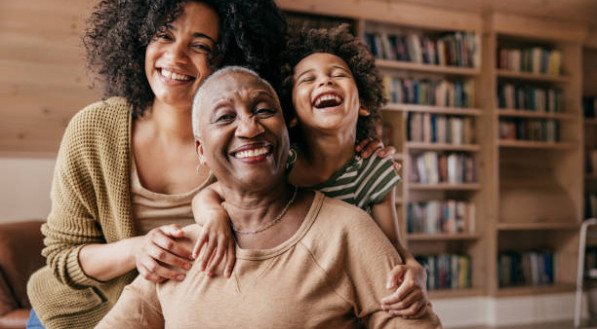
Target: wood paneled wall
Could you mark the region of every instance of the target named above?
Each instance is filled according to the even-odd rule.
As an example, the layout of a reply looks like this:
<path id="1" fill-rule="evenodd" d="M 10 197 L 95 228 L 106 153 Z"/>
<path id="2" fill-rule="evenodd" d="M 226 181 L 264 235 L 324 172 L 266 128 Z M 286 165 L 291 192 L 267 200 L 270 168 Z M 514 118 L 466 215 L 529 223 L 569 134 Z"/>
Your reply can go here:
<path id="1" fill-rule="evenodd" d="M 81 43 L 81 36 L 85 27 L 85 20 L 95 2 L 94 0 L 45 0 L 41 1 L 21 0 L 0 1 L 0 98 L 2 102 L 0 109 L 0 154 L 55 154 L 65 127 L 72 115 L 84 106 L 99 97 L 100 93 L 91 88 L 91 83 L 86 72 Z"/>

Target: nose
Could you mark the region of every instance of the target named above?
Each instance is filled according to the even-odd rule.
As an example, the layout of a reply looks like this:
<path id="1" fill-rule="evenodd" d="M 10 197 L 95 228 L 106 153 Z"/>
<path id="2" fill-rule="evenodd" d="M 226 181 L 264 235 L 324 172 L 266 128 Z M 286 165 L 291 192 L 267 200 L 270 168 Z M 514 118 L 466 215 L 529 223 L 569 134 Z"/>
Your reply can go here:
<path id="1" fill-rule="evenodd" d="M 253 138 L 260 135 L 265 131 L 258 118 L 254 116 L 243 116 L 239 121 L 238 126 L 237 124 L 235 135 L 240 138 Z"/>
<path id="2" fill-rule="evenodd" d="M 177 64 L 186 62 L 188 57 L 187 58 L 186 48 L 182 42 L 176 41 L 178 42 L 174 42 L 169 45 L 166 51 L 166 57 L 173 63 Z"/>
<path id="3" fill-rule="evenodd" d="M 320 78 L 319 79 L 318 83 L 318 87 L 320 87 L 328 85 L 332 85 L 333 83 L 332 77 L 325 75 Z"/>

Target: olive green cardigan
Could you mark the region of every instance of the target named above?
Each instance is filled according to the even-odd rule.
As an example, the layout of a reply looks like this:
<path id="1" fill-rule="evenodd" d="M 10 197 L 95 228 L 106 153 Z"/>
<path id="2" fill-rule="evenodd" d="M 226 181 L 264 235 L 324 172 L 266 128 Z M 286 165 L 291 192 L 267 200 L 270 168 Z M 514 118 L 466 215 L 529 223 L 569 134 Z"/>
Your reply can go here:
<path id="1" fill-rule="evenodd" d="M 93 328 L 109 310 L 120 295 L 124 287 L 138 274 L 134 271 L 108 282 L 100 282 L 88 276 L 82 271 L 78 258 L 79 250 L 88 243 L 109 243 L 136 236 L 132 212 L 130 189 L 131 119 L 131 107 L 123 98 L 112 98 L 90 105 L 74 116 L 66 129 L 58 154 L 51 192 L 52 207 L 46 224 L 42 225 L 45 247 L 42 253 L 47 259 L 47 265 L 32 275 L 28 285 L 28 294 L 33 307 L 46 328 Z"/>

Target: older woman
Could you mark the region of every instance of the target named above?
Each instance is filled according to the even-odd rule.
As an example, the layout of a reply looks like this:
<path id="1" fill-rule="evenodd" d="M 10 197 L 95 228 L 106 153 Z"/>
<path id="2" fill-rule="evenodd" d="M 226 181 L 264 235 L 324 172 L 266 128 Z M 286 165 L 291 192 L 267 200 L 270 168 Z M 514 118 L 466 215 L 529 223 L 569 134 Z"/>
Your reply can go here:
<path id="1" fill-rule="evenodd" d="M 192 98 L 198 88 L 217 65 L 245 64 L 277 80 L 277 55 L 283 46 L 285 23 L 273 1 L 215 0 L 190 1 L 186 0 L 126 0 L 122 1 L 100 1 L 92 18 L 85 40 L 89 63 L 104 79 L 107 99 L 89 106 L 74 117 L 66 130 L 57 159 L 52 192 L 52 210 L 43 229 L 46 247 L 43 252 L 49 265 L 33 275 L 27 288 L 34 310 L 31 325 L 39 325 L 35 311 L 47 328 L 92 328 L 107 312 L 119 296 L 123 288 L 140 272 L 143 278 L 158 282 L 168 279 L 182 280 L 191 263 L 190 248 L 185 248 L 174 240 L 183 232 L 171 223 L 193 223 L 190 205 L 191 197 L 208 179 L 208 168 L 201 166 L 197 167 L 191 123 Z"/>
<path id="2" fill-rule="evenodd" d="M 436 328 L 440 326 L 437 318 L 429 309 L 424 317 L 414 320 L 393 317 L 381 309 L 379 301 L 386 292 L 382 277 L 401 260 L 389 241 L 365 212 L 351 205 L 290 185 L 286 176 L 286 165 L 289 149 L 289 141 L 279 101 L 272 87 L 254 72 L 238 67 L 228 67 L 215 73 L 205 81 L 194 100 L 193 124 L 198 154 L 208 165 L 218 179 L 217 188 L 225 200 L 225 206 L 236 229 L 237 235 L 237 261 L 232 280 L 220 276 L 210 277 L 196 265 L 182 282 L 170 281 L 160 284 L 138 278 L 126 288 L 117 304 L 99 324 L 97 328 L 247 328 L 355 328 L 361 318 L 369 328 Z M 189 226 L 189 245 L 198 233 L 199 227 Z"/>

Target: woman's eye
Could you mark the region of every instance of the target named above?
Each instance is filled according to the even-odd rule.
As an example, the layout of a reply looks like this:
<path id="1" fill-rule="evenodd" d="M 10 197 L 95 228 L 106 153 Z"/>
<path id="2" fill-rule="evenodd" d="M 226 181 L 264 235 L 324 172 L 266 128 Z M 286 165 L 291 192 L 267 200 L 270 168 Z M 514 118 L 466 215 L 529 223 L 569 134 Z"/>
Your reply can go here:
<path id="1" fill-rule="evenodd" d="M 166 32 L 162 31 L 157 33 L 156 34 L 154 38 L 154 39 L 163 40 L 171 40 L 172 38 L 170 34 Z"/>
<path id="2" fill-rule="evenodd" d="M 207 53 L 211 53 L 212 50 L 210 46 L 204 44 L 198 43 L 200 44 L 193 44 L 192 43 L 191 48 L 196 50 L 200 52 Z"/>
<path id="3" fill-rule="evenodd" d="M 260 108 L 255 111 L 255 114 L 260 116 L 263 117 L 268 117 L 273 115 L 276 113 L 275 109 L 267 108 Z"/>
<path id="4" fill-rule="evenodd" d="M 225 114 L 221 115 L 216 118 L 216 122 L 219 123 L 225 123 L 233 121 L 235 119 L 235 115 L 233 114 Z"/>

